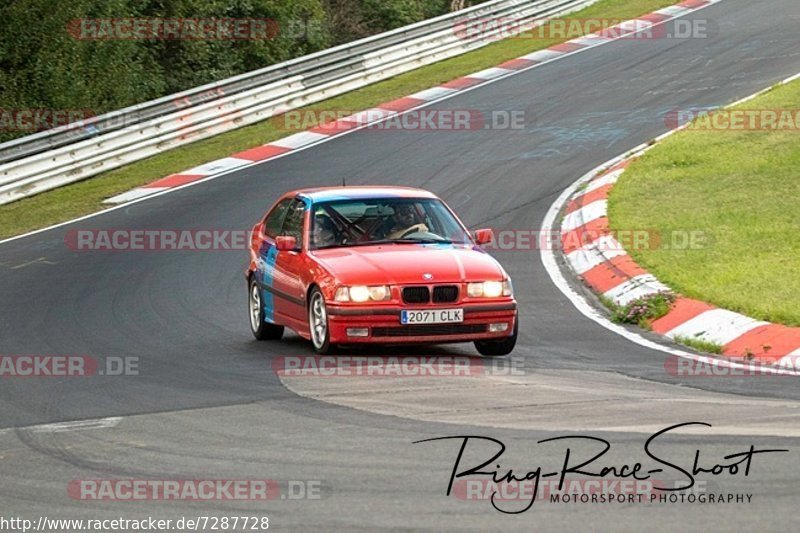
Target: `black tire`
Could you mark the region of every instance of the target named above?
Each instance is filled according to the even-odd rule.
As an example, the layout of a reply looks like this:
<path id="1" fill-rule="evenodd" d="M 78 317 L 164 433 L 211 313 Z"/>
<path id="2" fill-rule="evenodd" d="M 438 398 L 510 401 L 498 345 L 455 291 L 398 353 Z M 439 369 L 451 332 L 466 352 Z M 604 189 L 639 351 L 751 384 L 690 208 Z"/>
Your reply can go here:
<path id="1" fill-rule="evenodd" d="M 518 333 L 519 317 L 517 316 L 512 334 L 505 338 L 499 340 L 477 341 L 474 342 L 475 347 L 480 354 L 484 356 L 504 356 L 510 354 L 513 350 L 516 344 Z"/>
<path id="2" fill-rule="evenodd" d="M 330 335 L 329 324 L 324 296 L 318 287 L 313 287 L 308 300 L 308 308 L 307 308 L 310 338 L 315 352 L 321 355 L 325 355 L 333 353 L 333 347 L 330 342 Z"/>
<path id="3" fill-rule="evenodd" d="M 264 314 L 264 305 L 261 291 L 255 279 L 251 277 L 248 287 L 248 313 L 251 331 L 257 340 L 278 340 L 282 338 L 284 331 L 284 327 L 266 322 Z"/>

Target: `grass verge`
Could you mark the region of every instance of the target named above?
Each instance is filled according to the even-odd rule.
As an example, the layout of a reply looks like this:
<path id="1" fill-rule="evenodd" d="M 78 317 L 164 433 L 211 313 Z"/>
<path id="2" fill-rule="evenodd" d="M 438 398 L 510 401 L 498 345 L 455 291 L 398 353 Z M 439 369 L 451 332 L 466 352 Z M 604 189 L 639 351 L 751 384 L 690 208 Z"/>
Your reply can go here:
<path id="1" fill-rule="evenodd" d="M 689 337 L 677 336 L 673 340 L 678 343 L 694 349 L 701 352 L 720 355 L 722 354 L 723 346 L 712 342 Z"/>
<path id="2" fill-rule="evenodd" d="M 163 177 L 246 149 L 264 144 L 288 135 L 273 119 L 262 122 L 189 145 L 101 174 L 90 179 L 0 207 L 0 239 L 12 236 L 104 209 L 102 200 Z M 487 46 L 476 51 L 428 66 L 311 106 L 313 108 L 363 110 L 384 102 L 422 90 L 558 43 L 559 39 L 539 40 L 510 38 Z M 569 17 L 614 19 L 625 20 L 674 4 L 678 0 L 602 0 L 596 4 L 573 14 Z"/>
<path id="3" fill-rule="evenodd" d="M 612 191 L 609 202 L 609 216 L 613 229 L 631 228 L 656 230 L 661 233 L 663 246 L 629 251 L 636 261 L 673 289 L 685 295 L 759 319 L 800 327 L 800 191 L 800 123 L 799 119 L 792 128 L 776 131 L 708 130 L 696 126 L 670 137 L 631 165 Z M 795 117 L 800 106 L 800 82 L 795 82 L 777 88 L 734 109 L 792 110 Z M 698 246 L 676 246 L 688 232 L 702 232 Z"/>

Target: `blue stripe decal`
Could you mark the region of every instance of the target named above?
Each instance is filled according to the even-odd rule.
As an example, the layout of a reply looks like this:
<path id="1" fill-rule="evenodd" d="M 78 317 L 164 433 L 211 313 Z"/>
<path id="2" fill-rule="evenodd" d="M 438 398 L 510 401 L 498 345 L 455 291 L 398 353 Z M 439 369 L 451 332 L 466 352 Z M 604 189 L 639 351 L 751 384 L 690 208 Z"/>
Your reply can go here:
<path id="1" fill-rule="evenodd" d="M 384 198 L 389 199 L 402 199 L 407 198 L 410 200 L 418 198 L 413 194 L 408 195 L 389 192 L 384 190 L 368 191 L 358 191 L 349 196 L 346 192 L 338 190 L 330 191 L 318 191 L 302 195 L 309 198 L 314 202 L 325 202 L 339 200 L 350 200 L 354 201 L 365 200 L 371 200 Z M 419 198 L 425 199 L 430 199 L 426 196 L 420 194 Z"/>
<path id="2" fill-rule="evenodd" d="M 312 199 L 308 199 L 314 203 L 325 203 L 339 201 L 352 201 L 356 202 L 359 201 L 346 196 L 337 195 L 329 194 L 322 198 L 316 197 Z"/>
<path id="3" fill-rule="evenodd" d="M 275 264 L 278 252 L 276 246 L 270 246 L 266 254 L 264 273 L 262 281 L 264 286 L 272 288 L 274 283 L 274 272 Z M 272 292 L 267 290 L 262 290 L 262 300 L 264 303 L 264 313 L 265 321 L 274 323 L 274 296 Z"/>
<path id="4" fill-rule="evenodd" d="M 420 244 L 424 247 L 428 247 L 440 249 L 455 249 L 456 245 L 453 243 L 422 243 Z"/>

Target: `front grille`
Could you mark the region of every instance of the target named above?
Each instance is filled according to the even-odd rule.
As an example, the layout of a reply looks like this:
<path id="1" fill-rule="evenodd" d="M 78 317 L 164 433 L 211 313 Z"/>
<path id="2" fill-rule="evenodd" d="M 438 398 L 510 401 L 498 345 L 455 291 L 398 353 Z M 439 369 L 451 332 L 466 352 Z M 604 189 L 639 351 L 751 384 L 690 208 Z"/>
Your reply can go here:
<path id="1" fill-rule="evenodd" d="M 443 285 L 434 287 L 433 294 L 433 303 L 451 303 L 457 301 L 459 292 L 458 286 L 454 285 Z"/>
<path id="2" fill-rule="evenodd" d="M 378 327 L 372 328 L 372 337 L 401 337 L 424 336 L 459 335 L 485 333 L 487 328 L 486 324 L 430 324 L 428 325 L 408 325 L 397 327 Z"/>
<path id="3" fill-rule="evenodd" d="M 428 303 L 430 300 L 430 292 L 428 287 L 423 286 L 403 288 L 402 294 L 403 300 L 405 303 L 412 304 Z"/>

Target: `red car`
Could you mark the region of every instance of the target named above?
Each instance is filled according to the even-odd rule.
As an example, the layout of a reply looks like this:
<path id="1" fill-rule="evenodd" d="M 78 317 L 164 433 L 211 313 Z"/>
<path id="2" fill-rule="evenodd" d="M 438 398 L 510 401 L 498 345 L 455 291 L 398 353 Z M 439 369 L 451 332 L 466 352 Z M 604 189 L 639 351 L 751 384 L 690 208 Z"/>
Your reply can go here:
<path id="1" fill-rule="evenodd" d="M 444 202 L 428 191 L 402 187 L 340 187 L 299 190 L 285 194 L 253 229 L 247 277 L 251 331 L 258 340 L 280 339 L 286 326 L 312 342 L 315 351 L 324 355 L 339 345 L 473 342 L 480 353 L 489 356 L 506 355 L 514 349 L 518 332 L 518 315 L 510 278 L 498 262 L 479 246 L 493 240 L 492 230 L 479 230 L 472 236 Z"/>

